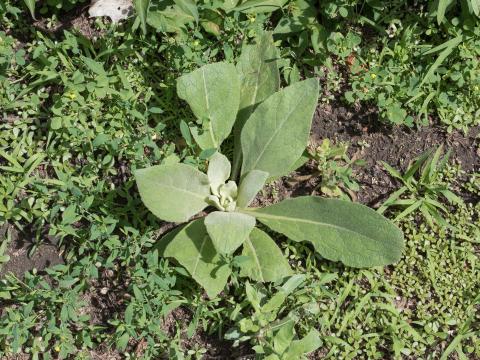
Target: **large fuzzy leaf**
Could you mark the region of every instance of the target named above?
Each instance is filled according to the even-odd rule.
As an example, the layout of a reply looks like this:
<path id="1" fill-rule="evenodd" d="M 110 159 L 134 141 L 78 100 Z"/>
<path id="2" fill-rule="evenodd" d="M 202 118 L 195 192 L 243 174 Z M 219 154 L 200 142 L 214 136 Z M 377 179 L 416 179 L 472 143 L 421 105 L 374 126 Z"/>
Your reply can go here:
<path id="1" fill-rule="evenodd" d="M 261 209 L 242 211 L 257 217 L 260 221 L 275 231 L 283 234 L 295 241 L 310 241 L 318 252 L 325 258 L 335 261 L 340 261 L 349 266 L 356 267 L 367 267 L 385 265 L 397 262 L 400 258 L 404 244 L 402 232 L 391 222 L 373 210 L 363 205 L 341 200 L 325 199 L 318 197 L 300 197 L 286 200 L 274 205 Z"/>
<path id="2" fill-rule="evenodd" d="M 237 204 L 238 207 L 243 208 L 247 207 L 252 201 L 255 197 L 258 192 L 263 188 L 268 177 L 268 173 L 258 170 L 252 170 L 244 176 L 242 180 L 238 191 Z"/>
<path id="3" fill-rule="evenodd" d="M 233 10 L 249 13 L 270 13 L 282 8 L 286 4 L 288 0 L 247 0 L 242 3 Z"/>
<path id="4" fill-rule="evenodd" d="M 175 33 L 180 33 L 184 31 L 186 24 L 194 21 L 194 17 L 186 13 L 177 6 L 169 6 L 164 10 L 158 11 L 149 11 L 146 20 L 148 24 L 160 32 Z"/>
<path id="5" fill-rule="evenodd" d="M 157 246 L 161 255 L 165 257 L 169 257 L 173 258 L 186 269 L 196 282 L 197 281 L 206 291 L 208 296 L 212 298 L 222 291 L 226 284 L 231 273 L 229 266 L 224 262 L 216 251 L 204 225 L 204 219 L 198 219 L 168 234 L 160 240 Z"/>
<path id="6" fill-rule="evenodd" d="M 240 93 L 240 105 L 237 119 L 234 130 L 234 176 L 237 177 L 241 162 L 241 149 L 240 140 L 241 131 L 245 123 L 252 113 L 257 105 L 279 90 L 280 84 L 280 79 L 277 61 L 278 55 L 271 33 L 265 31 L 259 38 L 256 44 L 245 46 L 238 60 L 237 69 L 239 75 L 241 88 Z"/>
<path id="7" fill-rule="evenodd" d="M 214 246 L 219 253 L 226 254 L 231 254 L 245 242 L 255 225 L 255 218 L 249 215 L 236 212 L 227 212 L 217 211 L 209 214 L 205 219 L 205 226 Z"/>
<path id="8" fill-rule="evenodd" d="M 179 97 L 187 101 L 196 117 L 202 121 L 205 132 L 211 139 L 211 146 L 217 149 L 231 131 L 236 118 L 239 105 L 240 89 L 240 85 L 237 73 L 234 65 L 228 63 L 220 62 L 206 65 L 192 72 L 182 76 L 177 81 L 177 90 Z"/>
<path id="9" fill-rule="evenodd" d="M 161 219 L 173 222 L 183 222 L 188 220 L 192 216 L 205 208 L 209 204 L 205 201 L 210 194 L 210 188 L 207 175 L 186 164 L 174 164 L 170 165 L 159 165 L 135 171 L 135 177 L 140 194 L 143 202 L 152 213 Z"/>
<path id="10" fill-rule="evenodd" d="M 248 240 L 244 244 L 242 255 L 248 256 L 249 261 L 242 263 L 241 275 L 250 277 L 252 280 L 262 282 L 271 282 L 276 281 L 293 274 L 287 260 L 283 255 L 280 249 L 270 236 L 258 228 L 254 228 Z"/>
<path id="11" fill-rule="evenodd" d="M 243 155 L 242 175 L 254 169 L 268 172 L 270 177 L 284 176 L 301 156 L 307 144 L 313 115 L 317 104 L 319 88 L 318 81 L 314 79 L 308 79 L 289 86 L 272 95 L 258 106 L 245 124 L 241 134 L 241 143 Z"/>
<path id="12" fill-rule="evenodd" d="M 175 4 L 184 12 L 189 15 L 190 15 L 194 18 L 197 23 L 199 22 L 199 18 L 198 9 L 195 1 L 193 0 L 174 0 Z"/>

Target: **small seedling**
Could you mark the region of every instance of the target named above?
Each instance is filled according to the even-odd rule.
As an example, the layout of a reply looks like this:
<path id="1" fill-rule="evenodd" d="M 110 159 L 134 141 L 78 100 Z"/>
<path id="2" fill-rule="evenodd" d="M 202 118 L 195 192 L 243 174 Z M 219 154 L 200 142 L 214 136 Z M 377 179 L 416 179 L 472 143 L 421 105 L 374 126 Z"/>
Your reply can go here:
<path id="1" fill-rule="evenodd" d="M 241 342 L 250 341 L 253 346 L 253 350 L 264 359 L 275 360 L 306 359 L 306 354 L 313 352 L 322 345 L 320 335 L 316 329 L 312 329 L 305 337 L 299 339 L 295 331 L 295 326 L 298 321 L 298 315 L 292 310 L 286 317 L 278 319 L 280 313 L 285 307 L 285 303 L 288 295 L 304 281 L 304 275 L 297 275 L 290 278 L 270 299 L 266 299 L 265 295 L 247 282 L 246 285 L 246 295 L 248 300 L 254 311 L 253 315 L 249 315 L 236 320 L 237 326 L 228 331 L 225 338 L 230 340 L 234 340 L 234 346 L 238 346 Z"/>
<path id="2" fill-rule="evenodd" d="M 407 170 L 403 175 L 387 163 L 382 162 L 385 168 L 391 176 L 401 181 L 403 186 L 392 194 L 382 205 L 377 211 L 382 214 L 387 209 L 391 207 L 397 207 L 404 210 L 398 214 L 395 219 L 397 221 L 413 213 L 414 213 L 418 208 L 429 225 L 433 227 L 435 222 L 443 226 L 449 226 L 440 214 L 449 212 L 438 200 L 440 197 L 444 197 L 447 201 L 453 204 L 459 204 L 463 201 L 451 191 L 449 190 L 448 185 L 441 181 L 440 174 L 447 164 L 449 159 L 450 151 L 447 152 L 445 156 L 441 157 L 443 147 L 439 146 L 434 152 L 430 150 L 424 153 L 410 164 Z"/>
<path id="3" fill-rule="evenodd" d="M 359 191 L 359 186 L 353 177 L 352 171 L 355 166 L 361 166 L 365 165 L 365 161 L 360 159 L 350 159 L 347 153 L 348 149 L 348 145 L 343 143 L 336 145 L 332 145 L 329 139 L 324 139 L 321 145 L 315 149 L 309 151 L 310 156 L 317 164 L 318 173 L 314 175 L 321 176 L 321 183 L 317 186 L 323 194 L 332 197 L 348 198 L 346 194 L 352 199 L 355 199 L 355 192 Z"/>

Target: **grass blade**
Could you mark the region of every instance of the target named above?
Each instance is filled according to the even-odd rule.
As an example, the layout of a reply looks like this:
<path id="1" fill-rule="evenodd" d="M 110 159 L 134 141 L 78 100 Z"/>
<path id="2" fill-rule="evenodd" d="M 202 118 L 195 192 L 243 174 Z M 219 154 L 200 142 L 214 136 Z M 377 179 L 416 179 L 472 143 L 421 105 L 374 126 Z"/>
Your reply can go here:
<path id="1" fill-rule="evenodd" d="M 415 160 L 415 161 L 408 169 L 404 176 L 404 178 L 407 182 L 412 177 L 423 164 L 430 155 L 432 150 L 428 150 L 423 154 Z"/>
<path id="2" fill-rule="evenodd" d="M 443 50 L 429 69 L 427 73 L 419 85 L 418 88 L 420 88 L 428 81 L 432 78 L 435 72 L 443 63 L 452 52 L 456 46 L 460 44 L 463 40 L 463 36 L 459 35 L 450 42 L 449 40 L 449 45 Z"/>
<path id="3" fill-rule="evenodd" d="M 404 182 L 404 180 L 401 174 L 395 169 L 387 163 L 382 161 L 381 162 L 382 164 L 387 171 L 391 176 L 396 178 Z"/>
<path id="4" fill-rule="evenodd" d="M 141 27 L 144 34 L 146 34 L 147 30 L 146 29 L 146 19 L 148 11 L 150 0 L 134 0 L 134 6 L 141 23 Z"/>
<path id="5" fill-rule="evenodd" d="M 449 3 L 449 0 L 439 0 L 438 4 L 437 13 L 437 23 L 440 24 L 443 22 L 446 10 Z"/>
<path id="6" fill-rule="evenodd" d="M 395 219 L 395 221 L 401 220 L 403 218 L 408 215 L 412 213 L 420 207 L 423 203 L 423 201 L 419 200 L 414 203 L 401 212 Z"/>

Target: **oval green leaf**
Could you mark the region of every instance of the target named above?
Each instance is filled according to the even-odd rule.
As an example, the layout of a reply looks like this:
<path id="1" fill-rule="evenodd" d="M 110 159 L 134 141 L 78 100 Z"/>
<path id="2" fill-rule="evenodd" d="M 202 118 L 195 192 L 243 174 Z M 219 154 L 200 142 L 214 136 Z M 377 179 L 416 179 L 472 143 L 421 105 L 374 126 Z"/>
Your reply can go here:
<path id="1" fill-rule="evenodd" d="M 180 98 L 186 101 L 190 106 L 196 117 L 203 122 L 206 121 L 208 125 L 206 127 L 212 140 L 214 147 L 218 148 L 225 139 L 230 133 L 234 124 L 239 107 L 240 89 L 240 84 L 235 66 L 232 64 L 222 62 L 206 65 L 192 72 L 182 76 L 177 81 L 177 92 Z"/>
<path id="2" fill-rule="evenodd" d="M 367 267 L 385 265 L 395 263 L 400 259 L 404 245 L 403 234 L 394 224 L 373 210 L 363 205 L 346 201 L 309 196 L 289 199 L 263 209 L 243 210 L 242 212 L 255 216 L 258 220 L 274 230 L 285 235 L 295 241 L 309 241 L 322 256 L 333 261 L 342 261 L 346 266 L 359 267 Z"/>
<path id="3" fill-rule="evenodd" d="M 182 222 L 186 221 L 191 217 L 208 206 L 206 200 L 210 193 L 210 188 L 207 175 L 188 165 L 184 164 L 173 164 L 169 165 L 160 165 L 138 170 L 135 173 L 135 177 L 140 194 L 143 202 L 152 213 L 163 220 L 174 222 Z"/>
<path id="4" fill-rule="evenodd" d="M 209 163 L 207 174 L 213 194 L 218 194 L 218 190 L 219 186 L 225 183 L 229 179 L 231 169 L 231 165 L 226 156 L 225 156 L 217 151 L 214 155 L 210 158 Z"/>
<path id="5" fill-rule="evenodd" d="M 267 234 L 258 228 L 254 228 L 251 233 L 249 239 L 244 244 L 242 255 L 248 256 L 249 260 L 241 265 L 241 275 L 250 277 L 253 281 L 263 282 L 273 282 L 289 276 L 293 273 L 287 260 L 274 240 Z"/>
<path id="6" fill-rule="evenodd" d="M 271 177 L 285 176 L 301 156 L 308 142 L 312 118 L 317 104 L 319 89 L 318 81 L 314 79 L 309 79 L 294 84 L 275 93 L 257 107 L 244 126 L 241 135 L 241 144 L 243 155 L 242 176 L 252 170 L 261 170 L 269 173 Z"/>
<path id="7" fill-rule="evenodd" d="M 192 278 L 206 290 L 208 296 L 212 298 L 219 294 L 224 288 L 231 273 L 229 266 L 221 258 L 215 249 L 204 224 L 204 218 L 193 221 L 182 228 L 170 232 L 159 241 L 157 248 L 162 256 L 173 258 L 188 271 Z"/>
<path id="8" fill-rule="evenodd" d="M 227 212 L 217 211 L 209 214 L 205 219 L 205 225 L 215 248 L 220 254 L 231 254 L 245 242 L 255 225 L 255 218 L 252 216 L 236 212 Z"/>
<path id="9" fill-rule="evenodd" d="M 248 45 L 243 48 L 236 67 L 240 78 L 240 105 L 237 119 L 234 129 L 234 177 L 237 177 L 240 170 L 241 160 L 241 147 L 240 142 L 241 131 L 245 123 L 252 113 L 257 105 L 279 90 L 280 86 L 280 79 L 277 61 L 278 57 L 278 52 L 273 42 L 273 38 L 271 32 L 265 32 L 260 35 L 256 44 Z"/>

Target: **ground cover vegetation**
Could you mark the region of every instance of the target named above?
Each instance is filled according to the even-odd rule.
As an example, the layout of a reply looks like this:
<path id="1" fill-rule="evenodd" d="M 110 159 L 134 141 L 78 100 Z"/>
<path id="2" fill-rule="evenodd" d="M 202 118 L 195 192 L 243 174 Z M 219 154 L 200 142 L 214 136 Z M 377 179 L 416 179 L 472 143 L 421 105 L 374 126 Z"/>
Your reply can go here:
<path id="1" fill-rule="evenodd" d="M 473 359 L 480 358 L 480 130 L 480 3 L 476 0 L 402 1 L 349 0 L 311 1 L 297 0 L 197 1 L 134 1 L 131 14 L 118 24 L 106 18 L 88 19 L 88 4 L 80 1 L 4 1 L 0 3 L 0 357 L 7 359 L 160 359 L 266 358 L 271 359 Z M 172 192 L 175 187 L 189 190 L 189 195 Z"/>

